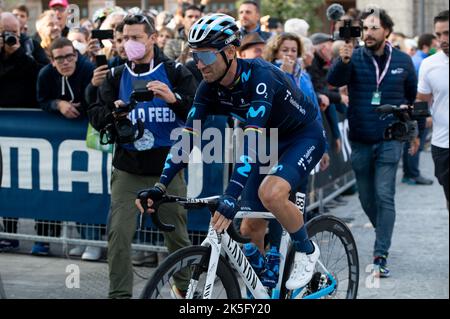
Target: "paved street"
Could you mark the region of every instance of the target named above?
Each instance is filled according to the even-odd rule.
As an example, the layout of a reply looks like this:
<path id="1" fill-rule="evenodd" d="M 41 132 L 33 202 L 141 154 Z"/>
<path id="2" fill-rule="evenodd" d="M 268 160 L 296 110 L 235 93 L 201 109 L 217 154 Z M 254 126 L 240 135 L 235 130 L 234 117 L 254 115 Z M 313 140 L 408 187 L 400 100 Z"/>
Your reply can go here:
<path id="1" fill-rule="evenodd" d="M 361 208 L 357 195 L 346 196 L 347 205 L 331 210 L 334 215 L 351 220 L 349 225 L 355 237 L 359 252 L 360 274 L 359 298 L 377 299 L 382 298 L 394 299 L 427 298 L 449 298 L 449 218 L 442 189 L 436 182 L 431 186 L 411 186 L 400 183 L 401 173 L 399 169 L 396 199 L 397 205 L 397 218 L 389 261 L 392 277 L 375 282 L 369 278 L 366 269 L 371 263 L 374 238 L 374 231 L 368 224 L 368 220 Z M 8 298 L 106 298 L 108 289 L 107 263 L 103 262 L 85 262 L 78 259 L 69 259 L 58 257 L 36 257 L 28 255 L 29 243 L 23 243 L 20 253 L 0 253 L 0 272 L 6 293 Z M 146 281 L 139 277 L 148 277 L 155 268 L 135 268 L 139 276 L 135 277 L 134 297 L 138 297 Z M 424 152 L 422 156 L 421 167 L 423 175 L 433 177 L 433 165 L 430 152 Z M 79 288 L 76 288 L 78 283 L 70 278 L 79 270 L 80 277 Z"/>

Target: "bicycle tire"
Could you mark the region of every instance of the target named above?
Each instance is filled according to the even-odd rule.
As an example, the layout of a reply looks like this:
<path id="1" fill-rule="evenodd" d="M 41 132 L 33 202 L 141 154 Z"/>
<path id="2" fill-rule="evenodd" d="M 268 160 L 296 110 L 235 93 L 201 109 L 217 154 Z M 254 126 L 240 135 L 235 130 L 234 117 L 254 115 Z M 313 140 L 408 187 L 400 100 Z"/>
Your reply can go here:
<path id="1" fill-rule="evenodd" d="M 323 247 L 318 239 L 319 235 L 327 232 L 338 238 L 345 250 L 348 272 L 346 275 L 348 282 L 344 300 L 345 299 L 356 299 L 358 290 L 359 280 L 359 262 L 356 244 L 353 236 L 346 224 L 336 217 L 329 215 L 321 215 L 312 219 L 306 223 L 309 238 L 316 242 L 320 246 L 321 254 L 320 260 L 331 273 L 334 273 L 334 269 L 328 267 L 325 254 L 330 252 Z M 286 260 L 286 266 L 284 271 L 280 295 L 280 298 L 284 299 L 289 297 L 289 291 L 285 288 L 285 284 L 289 276 L 292 265 L 293 264 L 295 252 L 291 244 Z M 338 281 L 338 285 L 334 296 L 337 296 L 337 292 L 339 291 L 339 284 L 343 284 Z M 328 236 L 331 240 L 331 235 Z M 323 241 L 324 236 L 321 236 Z M 316 270 L 318 266 L 316 265 Z"/>
<path id="2" fill-rule="evenodd" d="M 169 283 L 171 276 L 184 266 L 195 267 L 196 270 L 200 270 L 200 275 L 206 274 L 208 269 L 208 265 L 210 253 L 210 248 L 201 246 L 190 246 L 178 250 L 167 257 L 164 261 L 157 269 L 144 288 L 139 299 L 159 299 L 158 297 L 163 298 L 162 292 L 165 285 Z M 215 279 L 219 278 L 227 296 L 219 299 L 241 299 L 241 293 L 239 283 L 231 266 L 222 255 L 220 257 Z M 203 295 L 203 290 L 198 295 L 202 297 Z"/>

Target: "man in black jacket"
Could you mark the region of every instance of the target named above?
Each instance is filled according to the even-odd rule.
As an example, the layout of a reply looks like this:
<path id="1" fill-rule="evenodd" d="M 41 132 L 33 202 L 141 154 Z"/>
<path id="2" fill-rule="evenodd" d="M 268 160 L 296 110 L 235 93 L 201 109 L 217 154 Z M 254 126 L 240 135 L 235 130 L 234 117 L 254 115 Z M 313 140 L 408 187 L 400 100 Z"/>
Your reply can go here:
<path id="1" fill-rule="evenodd" d="M 8 12 L 0 13 L 0 107 L 27 108 L 32 108 L 37 107 L 35 92 L 35 86 L 38 70 L 38 66 L 34 59 L 26 55 L 24 48 L 19 40 L 20 32 L 20 25 L 18 19 L 12 14 Z M 19 240 L 4 239 L 0 238 L 0 251 L 4 250 L 17 249 L 19 246 Z M 3 223 L 6 232 L 17 233 L 17 218 L 4 218 Z M 1 168 L 0 170 L 0 180 L 1 178 Z"/>
<path id="2" fill-rule="evenodd" d="M 37 107 L 35 90 L 35 85 L 38 72 L 38 66 L 37 62 L 26 54 L 25 50 L 20 41 L 20 25 L 18 19 L 11 13 L 5 12 L 0 15 L 0 107 Z"/>
<path id="3" fill-rule="evenodd" d="M 116 128 L 117 119 L 127 116 L 135 122 L 139 117 L 144 123 L 144 133 L 142 138 L 130 143 L 117 143 L 113 160 L 114 167 L 111 180 L 111 208 L 108 223 L 108 258 L 110 283 L 109 298 L 132 298 L 133 276 L 131 257 L 131 245 L 136 229 L 136 208 L 133 203 L 139 190 L 155 184 L 159 179 L 167 155 L 172 142 L 169 137 L 172 129 L 178 128 L 184 121 L 191 106 L 196 88 L 195 81 L 192 75 L 185 67 L 166 58 L 156 46 L 156 34 L 154 26 L 146 16 L 135 15 L 125 18 L 123 33 L 125 49 L 129 62 L 110 71 L 99 89 L 97 102 L 89 106 L 88 115 L 93 128 L 101 130 L 111 123 Z M 161 207 L 161 216 L 164 222 L 176 225 L 176 231 L 165 234 L 165 243 L 170 253 L 189 244 L 186 223 L 187 216 L 184 210 L 176 206 Z M 155 94 L 150 102 L 141 102 L 129 113 L 118 115 L 113 112 L 116 108 L 129 103 L 134 81 L 145 81 L 147 89 Z M 169 193 L 183 197 L 186 193 L 186 187 L 183 177 L 180 173 L 169 186 Z M 188 285 L 186 274 L 177 277 L 176 287 L 181 295 Z"/>
<path id="4" fill-rule="evenodd" d="M 39 73 L 37 84 L 37 96 L 38 102 L 42 109 L 49 112 L 59 112 L 67 118 L 77 118 L 82 114 L 86 114 L 87 106 L 84 94 L 86 88 L 90 82 L 93 74 L 94 66 L 90 63 L 88 59 L 78 53 L 73 46 L 72 42 L 65 38 L 59 38 L 53 42 L 50 49 L 52 57 L 52 64 L 45 67 Z"/>

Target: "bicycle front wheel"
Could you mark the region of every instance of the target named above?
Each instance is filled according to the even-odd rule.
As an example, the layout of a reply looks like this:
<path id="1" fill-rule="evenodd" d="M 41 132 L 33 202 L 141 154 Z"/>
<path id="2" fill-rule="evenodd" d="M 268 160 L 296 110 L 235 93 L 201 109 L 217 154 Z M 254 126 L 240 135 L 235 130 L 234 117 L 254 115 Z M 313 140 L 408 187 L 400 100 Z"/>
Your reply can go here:
<path id="1" fill-rule="evenodd" d="M 322 215 L 308 221 L 306 225 L 309 237 L 313 241 L 319 246 L 320 252 L 320 260 L 324 266 L 336 281 L 336 287 L 333 292 L 325 296 L 325 298 L 347 299 L 356 299 L 358 290 L 359 278 L 359 262 L 357 248 L 352 233 L 345 223 L 333 216 L 327 215 Z M 290 298 L 290 292 L 285 288 L 285 284 L 289 276 L 294 259 L 294 255 L 295 251 L 291 248 L 286 261 L 286 268 L 283 275 L 282 289 L 281 294 L 282 298 Z M 307 294 L 317 291 L 321 275 L 325 272 L 317 263 L 314 277 L 302 293 Z"/>
<path id="2" fill-rule="evenodd" d="M 193 298 L 198 299 L 202 299 L 204 290 L 210 254 L 210 248 L 199 246 L 191 246 L 180 249 L 169 256 L 157 269 L 152 277 L 147 283 L 140 297 L 142 299 L 181 299 L 185 298 L 184 294 L 190 284 L 195 284 L 196 287 L 193 293 Z M 212 299 L 241 299 L 241 294 L 239 284 L 233 270 L 227 261 L 221 255 L 217 269 L 214 285 Z"/>

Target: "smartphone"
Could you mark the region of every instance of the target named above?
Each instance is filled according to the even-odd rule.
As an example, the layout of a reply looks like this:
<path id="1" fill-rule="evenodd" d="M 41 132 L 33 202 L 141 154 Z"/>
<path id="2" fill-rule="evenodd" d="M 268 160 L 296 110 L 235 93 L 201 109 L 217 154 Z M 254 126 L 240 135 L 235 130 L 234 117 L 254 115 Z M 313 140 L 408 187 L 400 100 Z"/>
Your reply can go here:
<path id="1" fill-rule="evenodd" d="M 101 30 L 95 29 L 91 31 L 91 38 L 95 39 L 104 40 L 113 39 L 114 37 L 114 31 L 112 30 Z"/>
<path id="2" fill-rule="evenodd" d="M 108 64 L 107 60 L 106 55 L 97 55 L 95 56 L 96 66 L 99 67 L 103 65 L 108 65 Z"/>

